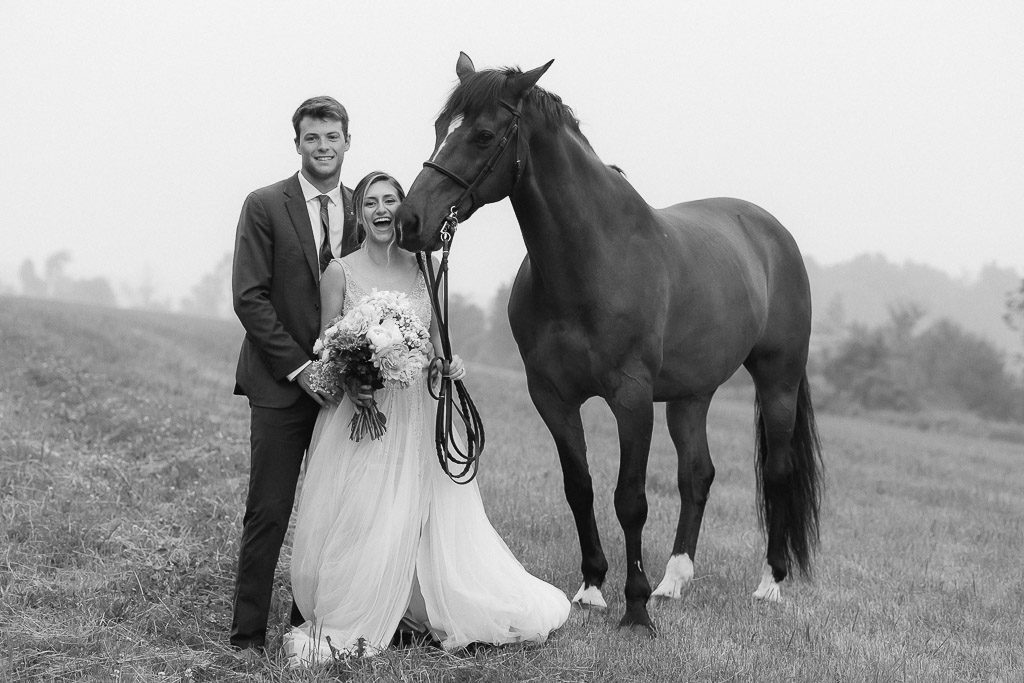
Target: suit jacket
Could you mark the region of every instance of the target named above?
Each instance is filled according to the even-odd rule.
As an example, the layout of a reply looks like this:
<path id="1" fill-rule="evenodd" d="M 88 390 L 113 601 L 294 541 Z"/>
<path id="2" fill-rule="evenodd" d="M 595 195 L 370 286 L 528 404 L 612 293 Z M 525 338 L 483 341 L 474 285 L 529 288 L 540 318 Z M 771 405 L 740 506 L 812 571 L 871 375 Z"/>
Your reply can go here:
<path id="1" fill-rule="evenodd" d="M 311 223 L 297 174 L 287 179 L 250 193 L 243 204 L 236 234 L 232 275 L 233 307 L 246 332 L 239 355 L 234 393 L 247 396 L 253 405 L 280 409 L 293 405 L 304 393 L 298 383 L 287 380 L 287 375 L 314 357 L 312 349 L 320 328 L 319 265 Z M 347 253 L 354 248 L 350 244 L 355 227 L 351 190 L 342 186 L 344 224 L 342 253 Z"/>

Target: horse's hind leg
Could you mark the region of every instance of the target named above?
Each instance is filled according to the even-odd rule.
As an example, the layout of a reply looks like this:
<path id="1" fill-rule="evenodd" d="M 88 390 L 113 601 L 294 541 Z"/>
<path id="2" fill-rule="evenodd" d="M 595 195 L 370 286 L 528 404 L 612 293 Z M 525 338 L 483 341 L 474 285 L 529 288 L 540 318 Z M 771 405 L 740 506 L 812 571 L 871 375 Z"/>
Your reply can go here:
<path id="1" fill-rule="evenodd" d="M 594 511 L 594 497 L 593 484 L 587 461 L 586 445 L 580 412 L 581 403 L 565 403 L 555 392 L 546 390 L 546 382 L 530 380 L 529 386 L 531 397 L 541 417 L 551 433 L 556 445 L 562 471 L 565 496 L 575 520 L 581 549 L 581 570 L 583 577 L 582 586 L 573 598 L 573 602 L 592 607 L 607 607 L 601 591 L 607 573 L 608 563 L 601 544 Z"/>
<path id="2" fill-rule="evenodd" d="M 671 556 L 663 579 L 652 595 L 662 597 L 679 598 L 693 576 L 693 562 L 706 504 L 715 474 L 707 443 L 706 419 L 711 399 L 711 395 L 689 400 L 672 401 L 667 404 L 666 413 L 669 431 L 678 456 L 678 468 L 677 477 L 681 503 L 679 519 Z"/>
<path id="3" fill-rule="evenodd" d="M 766 566 L 760 583 L 753 596 L 767 601 L 781 601 L 779 584 L 786 578 L 793 562 L 804 573 L 809 572 L 812 552 L 818 538 L 820 450 L 807 383 L 802 364 L 786 363 L 781 358 L 771 356 L 748 363 L 757 391 L 758 418 L 756 426 L 760 493 L 762 497 L 762 520 L 767 533 Z"/>

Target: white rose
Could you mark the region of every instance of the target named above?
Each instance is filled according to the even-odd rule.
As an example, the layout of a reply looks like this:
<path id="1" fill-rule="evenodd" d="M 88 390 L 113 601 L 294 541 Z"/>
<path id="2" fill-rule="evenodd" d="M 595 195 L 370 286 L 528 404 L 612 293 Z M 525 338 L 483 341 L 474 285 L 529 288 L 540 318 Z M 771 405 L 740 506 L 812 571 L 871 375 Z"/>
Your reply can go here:
<path id="1" fill-rule="evenodd" d="M 379 351 L 386 348 L 403 342 L 403 336 L 396 323 L 392 320 L 387 320 L 380 324 L 372 326 L 366 331 L 366 337 L 375 351 Z"/>

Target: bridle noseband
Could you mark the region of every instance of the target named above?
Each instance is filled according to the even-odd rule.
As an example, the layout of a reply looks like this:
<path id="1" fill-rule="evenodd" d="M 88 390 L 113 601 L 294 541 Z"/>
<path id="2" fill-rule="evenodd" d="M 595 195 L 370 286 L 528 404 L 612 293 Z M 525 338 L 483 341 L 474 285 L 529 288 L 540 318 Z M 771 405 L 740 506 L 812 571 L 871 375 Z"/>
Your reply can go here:
<path id="1" fill-rule="evenodd" d="M 459 222 L 458 212 L 467 198 L 474 209 L 481 205 L 477 196 L 477 189 L 490 175 L 514 135 L 517 141 L 516 173 L 513 189 L 522 176 L 522 163 L 518 148 L 520 138 L 518 134 L 521 110 L 501 100 L 500 105 L 513 115 L 505 130 L 497 147 L 472 182 L 468 182 L 454 172 L 432 161 L 426 161 L 422 166 L 438 171 L 464 189 L 441 223 L 439 233 L 442 243 L 442 257 L 436 275 L 429 254 L 417 252 L 417 260 L 429 289 L 431 304 L 441 340 L 443 358 L 438 358 L 431 364 L 429 379 L 430 393 L 438 402 L 435 426 L 435 441 L 438 459 L 443 470 L 455 483 L 464 484 L 473 480 L 478 472 L 479 458 L 483 451 L 485 440 L 483 424 L 475 405 L 461 380 L 453 380 L 448 373 L 452 354 L 448 328 L 448 309 L 447 264 L 453 237 Z M 454 414 L 462 420 L 466 434 L 466 445 L 460 446 L 452 426 Z M 458 395 L 459 405 L 455 404 L 454 395 Z M 436 380 L 438 387 L 437 392 L 433 388 Z"/>

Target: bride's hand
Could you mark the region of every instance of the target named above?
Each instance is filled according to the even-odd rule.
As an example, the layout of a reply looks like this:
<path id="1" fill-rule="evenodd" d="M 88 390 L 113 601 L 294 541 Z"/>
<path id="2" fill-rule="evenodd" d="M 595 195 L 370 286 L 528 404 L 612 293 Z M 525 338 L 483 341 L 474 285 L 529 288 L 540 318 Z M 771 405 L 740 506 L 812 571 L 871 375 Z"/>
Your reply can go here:
<path id="1" fill-rule="evenodd" d="M 450 361 L 448 375 L 452 380 L 463 380 L 466 374 L 466 371 L 464 362 L 459 355 L 453 354 L 452 360 Z"/>
<path id="2" fill-rule="evenodd" d="M 373 391 L 371 386 L 358 384 L 355 380 L 346 378 L 343 384 L 345 393 L 352 402 L 354 404 L 359 407 L 366 407 L 371 404 L 373 396 Z"/>

